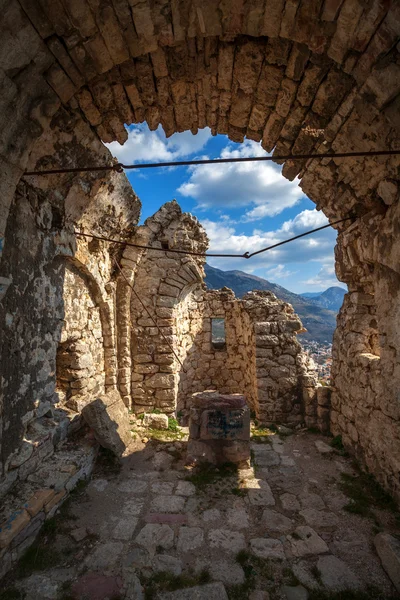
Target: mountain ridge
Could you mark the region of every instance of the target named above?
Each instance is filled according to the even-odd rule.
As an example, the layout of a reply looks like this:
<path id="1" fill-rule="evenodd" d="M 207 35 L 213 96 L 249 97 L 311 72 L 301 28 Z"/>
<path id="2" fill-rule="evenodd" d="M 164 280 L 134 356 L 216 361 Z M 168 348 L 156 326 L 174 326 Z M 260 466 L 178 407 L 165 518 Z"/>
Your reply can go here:
<path id="1" fill-rule="evenodd" d="M 310 302 L 315 303 L 330 310 L 339 311 L 343 303 L 344 295 L 346 294 L 346 290 L 338 286 L 331 286 L 325 290 L 325 291 L 315 295 L 301 294 L 302 298 L 307 298 Z"/>
<path id="2" fill-rule="evenodd" d="M 311 298 L 305 298 L 265 279 L 238 270 L 226 271 L 221 270 L 206 264 L 205 269 L 206 276 L 205 283 L 209 289 L 219 289 L 224 286 L 228 287 L 234 291 L 237 297 L 242 297 L 248 292 L 254 290 L 266 290 L 271 291 L 279 298 L 293 305 L 295 311 L 299 316 L 304 326 L 307 330 L 307 333 L 300 335 L 303 339 L 316 341 L 320 343 L 331 343 L 334 330 L 336 326 L 336 311 L 330 310 L 311 301 Z"/>

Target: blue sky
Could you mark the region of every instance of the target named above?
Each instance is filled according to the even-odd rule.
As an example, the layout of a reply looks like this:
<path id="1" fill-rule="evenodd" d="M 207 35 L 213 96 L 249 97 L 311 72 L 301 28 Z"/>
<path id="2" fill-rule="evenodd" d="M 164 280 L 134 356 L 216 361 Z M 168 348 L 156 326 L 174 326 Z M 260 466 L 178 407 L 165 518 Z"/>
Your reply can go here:
<path id="1" fill-rule="evenodd" d="M 142 204 L 141 222 L 153 214 L 165 203 L 175 198 L 184 211 L 193 213 L 204 226 L 210 240 L 210 251 L 229 253 L 251 252 L 328 223 L 323 213 L 316 211 L 314 203 L 303 194 L 297 180 L 290 182 L 281 175 L 281 167 L 271 162 L 166 168 L 127 171 L 127 175 Z M 322 291 L 333 285 L 340 285 L 334 274 L 334 247 L 337 233 L 330 228 L 249 260 L 224 258 L 208 259 L 209 264 L 224 270 L 238 269 L 267 279 L 297 293 L 309 291 Z M 114 156 L 123 163 L 158 162 L 198 158 L 261 156 L 266 154 L 258 143 L 248 140 L 241 144 L 232 143 L 227 136 L 212 136 L 209 129 L 202 130 L 194 137 L 190 131 L 175 134 L 167 139 L 161 127 L 152 133 L 145 124 L 128 127 L 129 138 L 122 147 L 117 141 L 107 145 Z"/>

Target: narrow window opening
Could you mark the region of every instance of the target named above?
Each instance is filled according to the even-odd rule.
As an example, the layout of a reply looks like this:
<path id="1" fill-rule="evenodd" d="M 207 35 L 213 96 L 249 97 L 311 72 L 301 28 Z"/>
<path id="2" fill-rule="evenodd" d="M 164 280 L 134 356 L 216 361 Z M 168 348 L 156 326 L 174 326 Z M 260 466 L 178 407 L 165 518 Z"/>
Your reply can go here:
<path id="1" fill-rule="evenodd" d="M 226 348 L 225 323 L 225 319 L 221 318 L 211 318 L 211 342 L 214 349 L 222 350 Z"/>
<path id="2" fill-rule="evenodd" d="M 161 240 L 161 248 L 164 250 L 169 250 L 169 244 L 168 240 Z"/>

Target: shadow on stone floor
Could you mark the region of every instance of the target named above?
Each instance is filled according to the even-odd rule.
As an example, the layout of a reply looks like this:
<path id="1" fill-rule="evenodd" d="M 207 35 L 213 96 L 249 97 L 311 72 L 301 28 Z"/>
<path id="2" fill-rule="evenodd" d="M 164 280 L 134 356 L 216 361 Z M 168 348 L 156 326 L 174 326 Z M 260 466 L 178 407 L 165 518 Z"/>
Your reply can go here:
<path id="1" fill-rule="evenodd" d="M 101 452 L 90 482 L 77 491 L 43 530 L 37 543 L 31 550 L 31 562 L 16 568 L 4 581 L 4 586 L 17 595 L 7 597 L 29 600 L 101 600 L 123 598 L 127 600 L 174 599 L 289 600 L 294 598 L 363 600 L 395 598 L 393 587 L 383 570 L 373 546 L 378 521 L 386 530 L 395 527 L 395 517 L 386 511 L 376 511 L 374 520 L 349 513 L 343 509 L 349 500 L 340 489 L 341 473 L 354 473 L 351 461 L 332 450 L 321 453 L 314 443 L 324 441 L 323 436 L 295 434 L 282 439 L 277 435 L 267 436 L 265 443 L 252 443 L 253 467 L 237 471 L 227 465 L 216 470 L 210 467 L 195 470 L 185 467 L 185 441 L 135 441 L 121 460 L 114 459 L 108 452 Z M 349 589 L 348 596 L 334 596 L 339 589 Z"/>

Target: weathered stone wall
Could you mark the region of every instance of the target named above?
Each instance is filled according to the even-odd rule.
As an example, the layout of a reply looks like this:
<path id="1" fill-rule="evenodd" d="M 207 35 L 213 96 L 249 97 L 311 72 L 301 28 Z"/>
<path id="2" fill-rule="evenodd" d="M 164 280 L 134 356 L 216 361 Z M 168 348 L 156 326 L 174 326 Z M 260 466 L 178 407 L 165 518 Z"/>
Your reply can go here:
<path id="1" fill-rule="evenodd" d="M 39 217 L 23 201 L 16 211 L 16 187 L 26 166 L 58 166 L 110 160 L 95 133 L 105 141 L 127 139 L 123 123 L 147 121 L 152 129 L 161 123 L 167 133 L 210 126 L 213 132 L 226 133 L 236 142 L 248 137 L 262 142 L 264 148 L 278 152 L 381 150 L 399 148 L 400 65 L 399 58 L 400 11 L 398 1 L 326 1 L 260 0 L 230 3 L 149 1 L 139 4 L 123 0 L 107 5 L 90 2 L 69 3 L 9 0 L 3 5 L 0 29 L 0 250 L 4 249 L 0 278 L 0 298 L 6 294 L 6 314 L 12 314 L 12 303 L 20 305 L 21 315 L 29 315 L 32 331 L 21 316 L 18 339 L 10 340 L 10 316 L 1 320 L 6 356 L 13 356 L 23 367 L 17 372 L 6 357 L 3 404 L 25 407 L 26 389 L 35 396 L 37 388 L 45 387 L 47 354 L 55 355 L 40 341 L 41 351 L 29 346 L 51 335 L 42 315 L 45 311 L 54 322 L 50 332 L 58 331 L 60 315 L 58 290 L 63 267 L 40 269 L 39 264 L 51 265 L 55 254 L 74 254 L 69 239 L 56 240 L 54 235 L 42 234 L 50 219 L 57 224 L 64 199 L 71 218 L 78 222 L 88 197 L 111 197 L 101 186 L 124 180 L 122 175 L 111 179 L 100 174 L 28 180 L 32 189 L 42 189 Z M 299 174 L 303 190 L 331 220 L 353 213 L 359 218 L 354 226 L 340 224 L 337 257 L 337 271 L 352 293 L 373 294 L 379 335 L 384 335 L 387 345 L 381 345 L 380 367 L 373 376 L 375 388 L 385 386 L 385 402 L 392 407 L 384 412 L 376 395 L 371 416 L 397 412 L 399 342 L 396 321 L 398 266 L 395 259 L 398 235 L 399 157 L 368 157 L 361 159 L 333 159 L 286 162 L 282 173 L 290 179 Z M 350 359 L 354 381 L 362 381 L 363 369 L 352 360 L 361 352 L 352 324 L 343 313 L 334 348 L 334 404 L 355 406 L 350 375 L 341 378 L 341 365 Z M 399 472 L 390 455 L 399 451 L 398 437 L 382 436 L 383 451 L 375 442 L 373 427 L 353 442 L 346 428 L 356 422 L 342 411 L 342 430 L 349 445 L 372 464 L 369 452 L 377 453 L 385 480 L 394 488 Z M 118 379 L 126 394 L 130 395 L 129 335 L 121 336 L 118 351 L 124 359 L 118 366 Z M 64 141 L 46 154 L 35 141 L 56 137 L 54 116 L 69 126 L 70 146 Z M 116 213 L 101 201 L 88 223 L 96 230 L 100 210 L 107 216 L 102 231 L 108 231 Z M 19 277 L 10 261 L 26 260 L 32 263 L 28 271 L 36 277 Z M 109 382 L 116 380 L 115 346 L 109 345 L 111 370 Z M 32 243 L 30 249 L 21 242 L 21 232 L 31 228 Z M 73 148 L 78 129 L 87 131 L 86 141 Z M 127 316 L 126 297 L 116 294 L 123 313 Z M 18 421 L 26 408 L 11 410 Z M 53 252 L 52 246 L 66 243 L 66 250 Z M 38 372 L 43 379 L 36 387 L 35 379 Z M 390 432 L 398 424 L 390 417 Z M 21 338 L 28 352 L 19 347 Z M 16 439 L 23 428 L 16 426 Z M 24 222 L 23 211 L 31 223 Z M 125 333 L 130 333 L 126 318 Z"/>
<path id="2" fill-rule="evenodd" d="M 105 390 L 103 336 L 100 314 L 100 310 L 95 301 L 83 276 L 77 268 L 67 265 L 64 277 L 64 324 L 57 352 L 56 366 L 57 370 L 57 390 L 60 401 L 79 413 L 94 395 L 103 394 Z"/>
<path id="3" fill-rule="evenodd" d="M 123 269 L 117 287 L 119 364 L 120 368 L 120 390 L 127 404 L 138 413 L 158 409 L 168 413 L 189 408 L 190 397 L 196 392 L 214 388 L 221 393 L 245 393 L 249 404 L 264 422 L 286 421 L 297 422 L 302 419 L 302 402 L 303 386 L 316 386 L 316 379 L 295 336 L 302 326 L 292 307 L 268 293 L 250 293 L 242 300 L 237 299 L 231 290 L 210 291 L 204 288 L 203 257 L 174 253 L 173 249 L 184 249 L 194 252 L 206 252 L 208 240 L 199 222 L 189 214 L 183 214 L 175 201 L 166 204 L 138 230 L 132 240 L 134 244 L 150 246 L 153 250 L 129 247 L 125 249 L 121 263 Z M 213 318 L 223 318 L 225 322 L 226 347 L 216 348 L 212 341 L 211 323 Z"/>
<path id="4" fill-rule="evenodd" d="M 190 399 L 193 393 L 199 392 L 209 389 L 214 389 L 223 394 L 239 393 L 245 394 L 249 406 L 256 409 L 257 395 L 255 375 L 255 349 L 253 328 L 249 317 L 231 290 L 227 289 L 219 291 L 201 291 L 192 295 L 191 305 L 187 315 L 187 328 L 191 332 L 190 341 L 190 348 L 180 373 L 178 392 L 178 408 L 190 408 Z M 211 322 L 213 318 L 224 318 L 226 343 L 224 348 L 215 348 L 212 341 L 212 327 Z"/>
<path id="5" fill-rule="evenodd" d="M 170 249 L 191 250 L 204 253 L 207 245 L 207 239 L 204 231 L 195 218 L 188 214 L 183 214 L 177 202 L 169 202 L 139 228 L 132 239 L 134 243 L 153 246 L 155 250 L 149 251 L 128 247 L 124 251 L 121 263 L 123 270 L 117 283 L 119 384 L 121 393 L 127 404 L 133 403 L 136 411 L 141 412 L 155 408 L 171 413 L 176 409 L 176 393 L 178 381 L 178 358 L 183 362 L 185 350 L 176 334 L 183 323 L 175 312 L 176 308 L 202 280 L 204 259 L 161 250 L 161 243 L 167 244 Z M 128 286 L 133 286 L 134 292 Z"/>
<path id="6" fill-rule="evenodd" d="M 360 458 L 385 486 L 393 490 L 400 498 L 400 490 L 398 476 L 400 461 L 400 411 L 398 386 L 400 349 L 399 328 L 400 286 L 399 249 L 384 241 L 385 231 L 388 238 L 398 229 L 400 212 L 398 202 L 386 213 L 368 222 L 364 220 L 355 228 L 343 235 L 340 276 L 349 282 L 349 290 L 340 313 L 334 339 L 333 370 L 334 389 L 332 395 L 331 429 L 334 434 L 341 434 L 346 445 Z M 372 229 L 373 234 L 366 233 Z"/>
<path id="7" fill-rule="evenodd" d="M 88 360 L 91 353 L 93 365 L 86 378 L 83 371 L 75 381 L 77 385 L 85 384 L 87 393 L 93 384 L 88 377 L 95 374 L 96 383 L 92 389 L 116 386 L 117 378 L 114 315 L 115 290 L 111 281 L 113 247 L 103 242 L 77 241 L 74 231 L 76 227 L 107 235 L 129 236 L 138 219 L 140 205 L 126 179 L 114 173 L 59 176 L 48 179 L 32 178 L 29 182 L 21 181 L 16 191 L 6 229 L 6 243 L 0 268 L 0 274 L 12 281 L 0 306 L 1 345 L 0 350 L 1 376 L 0 413 L 1 467 L 0 486 L 9 480 L 9 456 L 19 449 L 37 419 L 60 399 L 56 392 L 56 356 L 60 343 L 78 336 L 76 328 L 87 322 L 78 335 L 85 338 L 85 332 L 95 340 L 96 351 L 89 337 L 83 341 L 91 347 L 90 353 L 80 350 L 80 360 Z M 30 166 L 52 164 L 59 161 L 75 165 L 83 160 L 91 161 L 95 155 L 111 160 L 108 151 L 76 111 L 60 110 L 31 153 Z M 75 278 L 73 295 L 69 284 L 73 272 Z M 92 322 L 89 317 L 89 307 L 94 310 Z M 84 399 L 91 400 L 89 392 Z"/>

